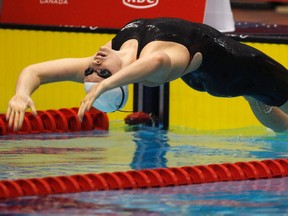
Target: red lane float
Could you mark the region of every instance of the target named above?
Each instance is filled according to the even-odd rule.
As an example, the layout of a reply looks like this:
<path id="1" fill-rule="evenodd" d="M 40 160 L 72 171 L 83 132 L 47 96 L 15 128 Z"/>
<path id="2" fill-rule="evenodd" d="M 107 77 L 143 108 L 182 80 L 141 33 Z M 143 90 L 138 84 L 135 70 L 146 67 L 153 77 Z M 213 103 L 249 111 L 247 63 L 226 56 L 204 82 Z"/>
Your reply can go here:
<path id="1" fill-rule="evenodd" d="M 276 159 L 274 160 L 268 160 L 244 162 L 217 164 L 201 165 L 180 167 L 134 170 L 123 172 L 117 172 L 93 174 L 80 174 L 69 176 L 62 176 L 39 178 L 8 180 L 4 180 L 0 181 L 0 198 L 9 198 L 25 196 L 35 196 L 64 193 L 72 193 L 88 191 L 110 190 L 131 189 L 148 188 L 163 187 L 185 185 L 207 183 L 229 181 L 252 180 L 284 177 L 288 176 L 288 159 Z"/>
<path id="2" fill-rule="evenodd" d="M 94 130 L 109 130 L 109 122 L 107 114 L 96 109 L 92 107 L 89 111 L 85 113 L 84 117 L 82 122 L 79 121 L 77 116 L 78 108 L 63 108 L 58 110 L 54 110 L 38 111 L 36 117 L 30 112 L 26 112 L 24 118 L 23 125 L 20 131 L 14 132 L 8 125 L 5 114 L 0 114 L 0 135 L 20 134 L 51 133 L 56 132 L 60 133 L 69 132 L 81 131 Z"/>

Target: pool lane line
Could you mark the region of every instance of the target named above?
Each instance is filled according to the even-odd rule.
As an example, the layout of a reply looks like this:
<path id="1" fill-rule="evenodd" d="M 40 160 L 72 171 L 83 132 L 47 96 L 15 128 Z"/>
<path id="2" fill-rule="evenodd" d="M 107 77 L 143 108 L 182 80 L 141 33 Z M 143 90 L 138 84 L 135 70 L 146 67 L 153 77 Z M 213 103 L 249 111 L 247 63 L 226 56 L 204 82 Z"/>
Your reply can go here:
<path id="1" fill-rule="evenodd" d="M 79 121 L 77 114 L 79 108 L 75 107 L 73 108 L 62 108 L 58 110 L 54 109 L 39 111 L 37 111 L 37 116 L 35 116 L 30 112 L 26 112 L 24 118 L 23 125 L 20 131 L 15 132 L 10 128 L 8 126 L 8 122 L 6 118 L 5 114 L 0 114 L 0 136 L 3 135 L 28 134 L 51 133 L 61 133 L 81 131 L 100 130 L 109 130 L 109 122 L 107 114 L 92 107 L 89 111 L 85 113 L 82 122 Z"/>
<path id="2" fill-rule="evenodd" d="M 288 159 L 275 159 L 256 161 L 229 163 L 202 165 L 178 167 L 137 170 L 133 170 L 120 172 L 111 172 L 80 174 L 65 176 L 55 176 L 40 178 L 34 178 L 10 180 L 0 180 L 0 199 L 11 198 L 26 196 L 38 196 L 54 194 L 73 193 L 89 191 L 114 190 L 133 189 L 139 189 L 163 187 L 198 184 L 218 182 L 252 180 L 276 178 L 284 177 L 288 176 Z"/>

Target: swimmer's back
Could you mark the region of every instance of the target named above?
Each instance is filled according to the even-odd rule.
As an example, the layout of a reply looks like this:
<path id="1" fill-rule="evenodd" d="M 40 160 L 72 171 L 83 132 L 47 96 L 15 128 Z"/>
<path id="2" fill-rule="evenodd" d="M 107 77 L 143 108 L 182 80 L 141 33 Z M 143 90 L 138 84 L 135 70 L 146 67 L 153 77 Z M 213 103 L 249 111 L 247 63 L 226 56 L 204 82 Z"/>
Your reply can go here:
<path id="1" fill-rule="evenodd" d="M 153 19 L 141 19 L 135 20 L 129 23 L 123 27 L 120 31 L 112 40 L 112 48 L 118 51 L 123 43 L 130 39 L 136 39 L 138 42 L 138 57 L 143 49 L 148 43 L 155 41 L 164 41 L 175 42 L 184 45 L 189 51 L 192 56 L 198 51 L 199 51 L 204 44 L 207 39 L 217 37 L 221 35 L 221 33 L 214 29 L 208 26 L 203 24 L 195 23 L 180 19 L 176 18 L 157 18 Z"/>
<path id="2" fill-rule="evenodd" d="M 144 46 L 153 41 L 166 41 L 175 42 L 184 45 L 189 51 L 191 58 L 198 52 L 202 53 L 203 59 L 201 66 L 198 69 L 187 74 L 182 78 L 188 85 L 197 90 L 201 91 L 205 91 L 215 96 L 226 97 L 233 97 L 242 95 L 251 96 L 269 105 L 274 105 L 279 106 L 286 102 L 288 97 L 288 72 L 282 65 L 263 53 L 253 48 L 233 40 L 215 29 L 207 25 L 188 21 L 176 18 L 158 18 L 154 19 L 141 19 L 135 20 L 127 24 L 112 40 L 112 49 L 119 50 L 122 44 L 130 39 L 136 39 L 138 42 L 138 58 Z"/>

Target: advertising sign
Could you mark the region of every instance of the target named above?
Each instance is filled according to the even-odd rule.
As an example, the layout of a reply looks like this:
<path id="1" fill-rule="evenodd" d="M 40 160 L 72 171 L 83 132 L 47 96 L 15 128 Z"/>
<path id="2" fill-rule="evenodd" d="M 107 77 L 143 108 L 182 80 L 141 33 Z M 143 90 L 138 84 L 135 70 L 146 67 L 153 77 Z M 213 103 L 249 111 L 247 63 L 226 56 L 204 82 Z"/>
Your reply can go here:
<path id="1" fill-rule="evenodd" d="M 166 17 L 176 17 L 198 22 L 203 22 L 206 0 L 121 0 L 87 0 L 83 1 L 79 0 L 2 0 L 2 10 L 0 22 L 12 24 L 38 25 L 61 26 L 92 26 L 102 28 L 119 28 L 128 22 L 134 19 L 139 18 Z"/>

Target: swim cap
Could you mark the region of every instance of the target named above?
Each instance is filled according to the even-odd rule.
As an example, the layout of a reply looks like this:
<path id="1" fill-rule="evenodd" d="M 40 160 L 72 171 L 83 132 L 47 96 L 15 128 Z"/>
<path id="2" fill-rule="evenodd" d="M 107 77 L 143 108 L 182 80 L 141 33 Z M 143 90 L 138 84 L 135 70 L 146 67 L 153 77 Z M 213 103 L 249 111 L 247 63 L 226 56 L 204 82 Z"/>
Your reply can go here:
<path id="1" fill-rule="evenodd" d="M 123 87 L 118 87 L 107 91 L 105 92 L 101 95 L 94 101 L 92 106 L 101 111 L 106 112 L 113 112 L 118 110 L 124 107 L 128 99 L 128 86 L 121 86 Z M 84 87 L 87 94 L 91 88 L 95 85 L 98 85 L 98 83 L 92 82 L 84 82 Z"/>

